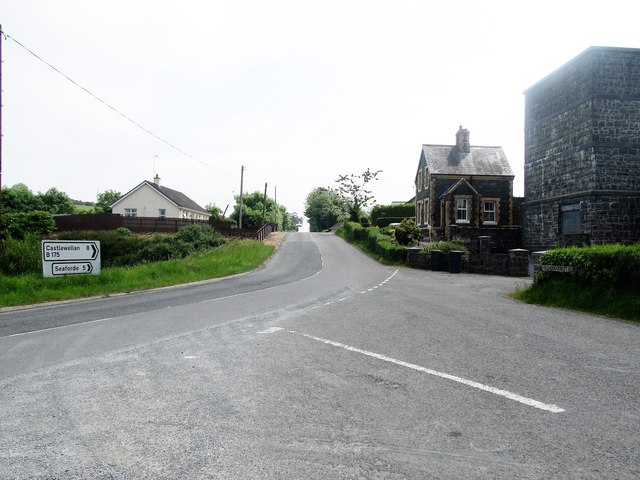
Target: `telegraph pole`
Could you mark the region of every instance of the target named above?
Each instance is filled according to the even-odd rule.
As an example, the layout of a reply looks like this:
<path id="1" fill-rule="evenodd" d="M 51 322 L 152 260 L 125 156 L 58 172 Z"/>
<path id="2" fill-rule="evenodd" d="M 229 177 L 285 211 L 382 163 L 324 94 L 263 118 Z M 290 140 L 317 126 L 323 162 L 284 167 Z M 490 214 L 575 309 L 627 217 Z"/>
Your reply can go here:
<path id="1" fill-rule="evenodd" d="M 265 182 L 264 198 L 263 203 L 262 223 L 262 226 L 266 225 L 265 224 L 266 207 L 267 199 L 267 183 Z"/>
<path id="2" fill-rule="evenodd" d="M 277 204 L 277 188 L 278 187 L 274 186 L 274 201 L 275 205 L 274 212 L 274 220 L 273 222 L 276 226 L 276 231 L 277 229 L 277 209 L 278 211 Z"/>
<path id="3" fill-rule="evenodd" d="M 4 37 L 4 33 L 0 24 L 0 220 L 3 211 L 2 204 L 2 60 L 2 41 Z M 2 250 L 2 243 L 0 239 L 0 253 Z"/>
<path id="4" fill-rule="evenodd" d="M 243 195 L 243 173 L 245 168 L 242 164 L 241 169 L 241 173 L 240 194 L 240 198 L 239 219 L 239 229 L 242 229 L 242 225 Z"/>

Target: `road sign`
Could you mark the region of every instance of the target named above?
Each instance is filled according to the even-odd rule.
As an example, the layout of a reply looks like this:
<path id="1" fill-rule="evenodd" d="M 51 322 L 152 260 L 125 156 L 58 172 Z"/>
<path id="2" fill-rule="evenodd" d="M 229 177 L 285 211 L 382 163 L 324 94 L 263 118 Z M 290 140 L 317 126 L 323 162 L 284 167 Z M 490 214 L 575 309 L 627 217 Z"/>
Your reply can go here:
<path id="1" fill-rule="evenodd" d="M 70 240 L 64 241 L 42 240 L 42 254 L 43 276 L 48 277 L 52 277 L 68 275 L 88 274 L 99 275 L 101 269 L 100 246 L 100 241 L 74 241 Z"/>

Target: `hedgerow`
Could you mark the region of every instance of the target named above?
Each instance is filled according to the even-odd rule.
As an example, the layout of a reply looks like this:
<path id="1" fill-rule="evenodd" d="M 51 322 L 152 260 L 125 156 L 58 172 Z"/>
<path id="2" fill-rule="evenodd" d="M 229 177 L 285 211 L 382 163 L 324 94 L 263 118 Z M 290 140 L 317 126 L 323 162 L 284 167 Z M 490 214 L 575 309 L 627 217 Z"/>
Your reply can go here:
<path id="1" fill-rule="evenodd" d="M 5 213 L 0 216 L 0 239 L 12 238 L 19 240 L 25 239 L 28 234 L 44 237 L 51 234 L 55 228 L 55 224 L 52 213 L 36 210 L 28 212 L 17 212 Z"/>
<path id="2" fill-rule="evenodd" d="M 128 229 L 119 229 L 111 231 L 97 231 L 63 232 L 56 237 L 60 240 L 91 240 L 100 242 L 101 267 L 120 267 L 158 261 L 183 258 L 193 253 L 218 247 L 225 243 L 225 239 L 210 227 L 198 225 L 189 225 L 173 235 L 162 234 L 148 235 L 132 235 Z M 0 257 L 0 272 L 10 275 L 18 275 L 26 273 L 37 273 L 41 271 L 41 235 L 26 233 L 24 239 L 8 238 L 4 240 Z"/>
<path id="3" fill-rule="evenodd" d="M 344 235 L 348 240 L 356 243 L 360 243 L 370 251 L 388 261 L 395 263 L 402 263 L 406 261 L 407 256 L 407 252 L 406 248 L 397 244 L 389 235 L 383 234 L 379 227 L 362 227 L 359 223 L 353 222 L 345 222 L 342 228 Z"/>
<path id="4" fill-rule="evenodd" d="M 555 278 L 567 278 L 582 285 L 599 285 L 631 291 L 640 291 L 640 244 L 630 245 L 609 244 L 586 247 L 575 247 L 554 249 L 544 254 L 540 259 L 540 265 L 570 266 L 572 271 L 565 273 L 559 273 L 548 271 L 537 272 L 536 282 L 543 282 Z"/>

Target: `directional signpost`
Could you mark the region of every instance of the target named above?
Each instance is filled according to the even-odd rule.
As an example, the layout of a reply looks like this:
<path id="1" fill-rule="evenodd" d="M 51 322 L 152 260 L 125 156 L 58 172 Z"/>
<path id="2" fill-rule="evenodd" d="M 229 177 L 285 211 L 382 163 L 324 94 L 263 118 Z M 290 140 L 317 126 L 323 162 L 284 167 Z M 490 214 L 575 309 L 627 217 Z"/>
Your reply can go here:
<path id="1" fill-rule="evenodd" d="M 69 275 L 88 274 L 99 275 L 101 268 L 100 245 L 100 241 L 73 241 L 69 240 L 65 241 L 42 240 L 42 255 L 43 277 L 53 277 Z"/>

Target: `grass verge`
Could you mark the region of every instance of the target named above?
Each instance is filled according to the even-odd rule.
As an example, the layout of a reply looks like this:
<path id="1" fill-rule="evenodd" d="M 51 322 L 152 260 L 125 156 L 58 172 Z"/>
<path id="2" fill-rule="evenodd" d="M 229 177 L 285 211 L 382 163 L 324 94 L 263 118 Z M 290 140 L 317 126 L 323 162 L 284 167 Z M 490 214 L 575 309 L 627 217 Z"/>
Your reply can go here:
<path id="1" fill-rule="evenodd" d="M 640 296 L 637 292 L 623 291 L 609 287 L 590 285 L 583 285 L 560 279 L 555 279 L 534 284 L 528 288 L 513 293 L 512 297 L 527 303 L 558 307 L 629 320 L 640 321 Z"/>
<path id="2" fill-rule="evenodd" d="M 274 247 L 260 242 L 248 240 L 238 240 L 209 251 L 180 259 L 149 263 L 126 268 L 103 268 L 100 275 L 71 276 L 56 278 L 46 278 L 36 274 L 17 276 L 0 276 L 0 307 L 14 306 L 95 296 L 129 292 L 219 278 L 252 270 L 264 263 L 274 251 Z"/>

